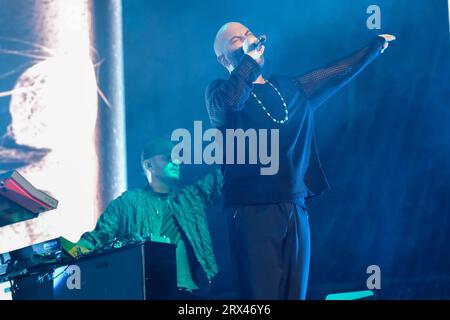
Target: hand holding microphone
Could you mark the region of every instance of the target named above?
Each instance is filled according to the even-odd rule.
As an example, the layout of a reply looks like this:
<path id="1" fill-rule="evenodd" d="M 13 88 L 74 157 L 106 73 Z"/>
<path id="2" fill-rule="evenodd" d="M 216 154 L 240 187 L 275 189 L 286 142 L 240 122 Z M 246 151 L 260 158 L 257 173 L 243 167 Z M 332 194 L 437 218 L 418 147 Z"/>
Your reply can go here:
<path id="1" fill-rule="evenodd" d="M 389 44 L 389 42 L 396 40 L 396 37 L 394 35 L 386 34 L 382 34 L 378 36 L 381 37 L 385 39 L 385 42 L 381 51 L 381 53 L 385 53 L 383 52 L 388 48 Z"/>
<path id="2" fill-rule="evenodd" d="M 264 42 L 265 43 L 267 38 L 266 35 L 262 35 L 257 38 L 255 36 L 251 35 L 251 36 L 247 37 L 242 46 L 244 53 L 250 56 L 255 60 L 258 62 L 258 59 L 260 59 L 264 52 L 265 48 Z"/>

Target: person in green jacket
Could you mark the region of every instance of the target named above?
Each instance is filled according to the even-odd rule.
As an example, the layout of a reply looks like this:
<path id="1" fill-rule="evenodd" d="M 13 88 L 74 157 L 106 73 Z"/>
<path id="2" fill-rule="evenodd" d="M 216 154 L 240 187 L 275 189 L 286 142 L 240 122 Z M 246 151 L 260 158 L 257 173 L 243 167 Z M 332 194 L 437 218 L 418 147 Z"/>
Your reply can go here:
<path id="1" fill-rule="evenodd" d="M 179 290 L 186 291 L 191 293 L 199 288 L 193 277 L 188 253 L 191 251 L 204 271 L 209 281 L 217 274 L 218 270 L 214 254 L 205 213 L 206 208 L 221 197 L 222 177 L 220 170 L 208 175 L 191 186 L 181 188 L 177 187 L 180 175 L 180 165 L 179 161 L 171 159 L 172 141 L 161 138 L 150 141 L 141 153 L 141 164 L 148 181 L 148 186 L 127 191 L 111 202 L 99 218 L 94 231 L 84 233 L 71 252 L 86 253 L 94 251 L 112 243 L 117 239 L 150 239 L 154 241 L 169 241 L 176 244 L 177 285 Z"/>

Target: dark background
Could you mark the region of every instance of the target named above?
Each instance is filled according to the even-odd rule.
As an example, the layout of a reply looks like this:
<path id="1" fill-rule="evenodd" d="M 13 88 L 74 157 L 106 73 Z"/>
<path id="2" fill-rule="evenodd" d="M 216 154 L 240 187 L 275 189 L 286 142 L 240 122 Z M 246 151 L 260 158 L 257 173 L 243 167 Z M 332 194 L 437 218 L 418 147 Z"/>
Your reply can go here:
<path id="1" fill-rule="evenodd" d="M 265 73 L 299 74 L 343 56 L 366 44 L 378 34 L 389 33 L 397 36 L 397 41 L 350 84 L 333 97 L 316 112 L 316 125 L 321 159 L 332 189 L 309 203 L 312 240 L 311 268 L 308 299 L 323 299 L 328 293 L 366 290 L 366 267 L 375 264 L 381 267 L 381 290 L 376 291 L 376 297 L 385 299 L 450 298 L 450 237 L 449 233 L 450 193 L 450 164 L 449 31 L 447 2 L 443 0 L 424 1 L 396 0 L 359 0 L 199 1 L 171 0 L 165 1 L 123 0 L 128 170 L 129 188 L 138 187 L 145 183 L 139 167 L 139 153 L 143 144 L 151 137 L 169 133 L 176 128 L 193 129 L 193 120 L 203 120 L 204 131 L 209 125 L 204 99 L 204 90 L 208 83 L 217 77 L 227 77 L 227 72 L 216 61 L 212 46 L 215 33 L 222 24 L 229 21 L 241 21 L 256 34 L 264 33 L 268 36 Z M 232 297 L 234 288 L 230 279 L 225 223 L 218 205 L 210 211 L 210 226 L 220 270 L 213 288 L 215 298 Z M 370 30 L 366 27 L 367 7 L 374 3 L 381 7 L 382 30 Z M 192 183 L 212 169 L 201 165 L 183 166 L 182 184 Z"/>

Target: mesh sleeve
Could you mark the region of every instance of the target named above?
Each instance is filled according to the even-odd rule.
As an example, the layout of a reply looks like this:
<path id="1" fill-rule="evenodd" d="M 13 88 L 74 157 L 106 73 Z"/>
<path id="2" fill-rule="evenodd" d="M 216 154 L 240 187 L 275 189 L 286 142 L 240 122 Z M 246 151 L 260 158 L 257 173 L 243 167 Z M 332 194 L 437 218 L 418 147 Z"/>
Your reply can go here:
<path id="1" fill-rule="evenodd" d="M 383 46 L 385 39 L 381 37 L 377 37 L 368 45 L 345 57 L 326 66 L 303 75 L 297 78 L 298 83 L 313 107 L 314 109 L 318 107 L 331 96 L 344 86 L 351 80 L 379 55 Z"/>

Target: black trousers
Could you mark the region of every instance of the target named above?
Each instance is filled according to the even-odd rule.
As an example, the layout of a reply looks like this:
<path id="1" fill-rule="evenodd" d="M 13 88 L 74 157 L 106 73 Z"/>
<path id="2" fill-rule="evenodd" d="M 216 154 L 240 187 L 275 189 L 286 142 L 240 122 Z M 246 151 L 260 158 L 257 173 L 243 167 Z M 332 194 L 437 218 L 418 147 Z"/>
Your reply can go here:
<path id="1" fill-rule="evenodd" d="M 292 300 L 305 299 L 309 272 L 310 250 L 310 232 L 307 211 L 305 207 L 289 202 L 274 204 L 238 206 L 234 205 L 225 207 L 225 212 L 228 222 L 232 260 L 232 264 L 239 283 L 241 298 L 255 300 Z"/>

